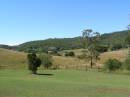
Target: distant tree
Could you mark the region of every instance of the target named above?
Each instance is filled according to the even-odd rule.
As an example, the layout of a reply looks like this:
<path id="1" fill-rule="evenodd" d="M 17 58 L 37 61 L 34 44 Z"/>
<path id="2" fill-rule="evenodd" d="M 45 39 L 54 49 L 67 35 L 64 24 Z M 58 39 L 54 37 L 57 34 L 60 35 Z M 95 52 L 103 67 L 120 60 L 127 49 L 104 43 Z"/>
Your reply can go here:
<path id="1" fill-rule="evenodd" d="M 82 40 L 83 46 L 85 50 L 84 51 L 84 55 L 86 55 L 85 59 L 89 60 L 90 62 L 91 68 L 92 68 L 94 64 L 94 60 L 100 59 L 99 58 L 99 52 L 98 52 L 96 47 L 98 44 L 100 38 L 100 34 L 97 32 L 93 32 L 93 30 L 89 29 L 85 29 L 87 30 L 83 30 L 82 33 Z M 87 66 L 86 67 L 87 69 Z"/>
<path id="2" fill-rule="evenodd" d="M 76 54 L 72 51 L 68 52 L 65 52 L 65 56 L 69 56 L 74 57 L 75 55 Z"/>
<path id="3" fill-rule="evenodd" d="M 118 50 L 122 48 L 123 48 L 122 44 L 114 44 L 111 48 L 111 50 Z"/>
<path id="4" fill-rule="evenodd" d="M 44 67 L 45 68 L 47 69 L 53 65 L 52 62 L 52 56 L 48 54 L 44 53 L 41 53 L 39 56 L 40 59 L 42 64 Z"/>
<path id="5" fill-rule="evenodd" d="M 97 51 L 101 53 L 106 52 L 108 51 L 109 47 L 110 46 L 104 45 L 97 45 L 96 48 Z"/>
<path id="6" fill-rule="evenodd" d="M 28 63 L 28 69 L 32 71 L 33 74 L 36 74 L 37 72 L 37 68 L 40 67 L 41 63 L 41 61 L 37 56 L 35 53 L 32 53 L 27 55 Z"/>

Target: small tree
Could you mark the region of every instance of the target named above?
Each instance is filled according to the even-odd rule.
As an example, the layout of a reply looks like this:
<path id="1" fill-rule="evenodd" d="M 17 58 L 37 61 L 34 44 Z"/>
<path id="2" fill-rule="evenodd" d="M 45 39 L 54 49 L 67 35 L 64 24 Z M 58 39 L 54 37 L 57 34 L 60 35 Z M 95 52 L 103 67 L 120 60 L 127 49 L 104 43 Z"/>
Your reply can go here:
<path id="1" fill-rule="evenodd" d="M 119 60 L 115 59 L 110 59 L 105 62 L 105 66 L 104 66 L 106 70 L 113 71 L 121 69 L 122 65 L 122 64 Z"/>
<path id="2" fill-rule="evenodd" d="M 75 55 L 76 54 L 72 51 L 68 52 L 65 52 L 65 56 L 69 56 L 74 57 Z"/>
<path id="3" fill-rule="evenodd" d="M 41 63 L 41 61 L 37 56 L 35 53 L 31 53 L 33 54 L 29 54 L 27 55 L 28 63 L 28 69 L 32 71 L 33 74 L 36 74 L 37 72 L 37 68 L 40 67 Z"/>
<path id="4" fill-rule="evenodd" d="M 122 48 L 123 48 L 122 44 L 114 44 L 111 48 L 111 50 L 118 50 Z"/>
<path id="5" fill-rule="evenodd" d="M 107 52 L 109 47 L 106 45 L 97 45 L 96 47 L 96 51 L 98 51 L 100 53 Z"/>
<path id="6" fill-rule="evenodd" d="M 91 67 L 92 68 L 94 64 L 94 60 L 100 59 L 99 58 L 99 53 L 96 47 L 97 47 L 100 37 L 100 34 L 98 32 L 94 32 L 90 29 L 85 29 L 87 30 L 83 30 L 82 33 L 82 43 L 85 50 L 84 53 L 84 55 L 86 55 L 85 59 L 86 57 L 88 61 L 89 59 Z M 87 66 L 86 67 L 87 69 Z"/>
<path id="7" fill-rule="evenodd" d="M 39 57 L 43 66 L 45 66 L 43 67 L 47 69 L 52 66 L 52 56 L 48 54 L 43 53 L 39 55 Z"/>

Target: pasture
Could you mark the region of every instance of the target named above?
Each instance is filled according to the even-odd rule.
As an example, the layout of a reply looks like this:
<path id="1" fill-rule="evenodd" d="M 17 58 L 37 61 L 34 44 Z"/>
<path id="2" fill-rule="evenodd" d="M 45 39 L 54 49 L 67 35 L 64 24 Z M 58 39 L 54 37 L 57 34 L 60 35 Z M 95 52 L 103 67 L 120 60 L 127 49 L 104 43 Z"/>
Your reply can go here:
<path id="1" fill-rule="evenodd" d="M 27 67 L 27 63 L 26 56 L 27 54 L 22 52 L 12 51 L 13 50 L 1 49 L 0 47 L 0 68 L 9 68 L 7 69 L 12 68 L 10 69 L 15 68 L 15 69 L 20 68 L 25 69 Z M 86 64 L 89 64 L 85 61 L 84 60 L 80 60 L 76 57 L 72 57 L 58 56 L 57 56 L 53 56 L 53 62 L 54 66 L 57 66 L 62 69 L 71 69 L 69 68 L 74 69 L 79 69 L 83 70 L 85 68 Z M 100 60 L 96 63 L 102 66 L 103 63 L 110 58 L 115 58 L 119 60 L 124 61 L 127 57 L 128 53 L 128 49 L 122 49 L 124 50 L 113 51 L 102 53 L 100 56 Z M 70 51 L 74 51 L 76 55 L 82 54 L 81 53 L 82 49 L 78 49 L 74 50 L 67 50 Z"/>
<path id="2" fill-rule="evenodd" d="M 68 70 L 39 70 L 39 75 L 33 75 L 27 70 L 23 70 L 19 69 L 15 70 L 11 69 L 4 69 L 0 70 L 0 97 L 130 97 L 130 75 L 124 74 L 119 74 L 107 73 L 99 72 L 94 70 L 88 71 Z"/>
<path id="3" fill-rule="evenodd" d="M 79 69 L 84 64 L 86 64 L 86 62 L 82 60 L 78 60 L 77 58 L 60 56 L 53 56 L 53 64 L 55 65 L 59 65 L 61 69 L 57 70 L 43 70 L 42 66 L 38 71 L 38 75 L 34 75 L 30 73 L 27 69 L 27 67 L 26 54 L 22 52 L 18 52 L 4 49 L 0 49 L 0 97 L 130 97 L 130 73 L 125 74 L 123 73 L 107 73 L 101 72 L 94 70 L 90 70 L 86 71 L 81 69 L 75 70 L 78 65 Z M 121 50 L 119 51 L 115 51 L 103 53 L 100 55 L 101 59 L 99 62 L 101 65 L 106 60 L 109 58 L 116 58 L 123 61 L 127 56 L 128 50 Z M 81 50 L 75 50 L 76 55 L 80 54 Z"/>

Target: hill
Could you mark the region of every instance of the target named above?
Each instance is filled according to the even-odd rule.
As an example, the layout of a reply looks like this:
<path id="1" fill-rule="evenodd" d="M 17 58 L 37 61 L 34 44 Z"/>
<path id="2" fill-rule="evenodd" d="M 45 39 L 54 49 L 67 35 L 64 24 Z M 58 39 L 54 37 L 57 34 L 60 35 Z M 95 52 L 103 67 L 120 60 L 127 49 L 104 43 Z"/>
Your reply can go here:
<path id="1" fill-rule="evenodd" d="M 106 60 L 115 58 L 116 59 L 121 60 L 119 61 L 124 61 L 128 56 L 128 49 L 124 49 L 116 51 L 111 51 L 103 53 L 100 55 L 100 59 L 99 63 L 103 64 Z"/>
<path id="2" fill-rule="evenodd" d="M 105 44 L 113 44 L 111 45 L 116 44 L 120 44 L 124 45 L 125 44 L 125 40 L 128 35 L 130 35 L 130 30 L 125 30 L 127 31 L 121 31 L 115 32 L 104 34 L 102 34 L 101 38 L 101 42 Z"/>
<path id="3" fill-rule="evenodd" d="M 16 48 L 20 51 L 28 51 L 28 49 L 32 48 L 38 51 L 46 51 L 50 48 L 48 47 L 56 47 L 58 49 L 63 50 L 78 49 L 82 48 L 81 37 L 77 37 L 73 38 L 60 38 L 50 39 L 44 40 L 32 41 L 21 44 Z M 125 39 L 130 33 L 130 31 L 119 31 L 117 32 L 110 33 L 106 34 L 102 34 L 101 36 L 101 40 L 100 43 L 104 45 L 107 45 L 112 46 L 118 44 L 122 46 L 123 47 L 127 46 L 126 45 L 125 43 Z"/>
<path id="4" fill-rule="evenodd" d="M 14 51 L 0 48 L 0 68 L 18 68 L 25 67 L 26 61 L 26 54 L 21 52 Z"/>
<path id="5" fill-rule="evenodd" d="M 81 41 L 81 37 L 76 37 L 74 38 L 56 38 L 52 39 L 40 40 L 32 41 L 21 44 L 17 46 L 1 45 L 0 43 L 0 48 L 10 49 L 22 51 L 28 51 L 28 50 L 33 48 L 34 49 L 37 51 L 41 51 L 45 52 L 49 50 L 48 49 L 51 47 L 54 47 L 58 49 L 59 50 L 66 50 L 77 49 L 81 49 L 83 47 Z M 130 34 L 130 31 L 126 30 L 127 31 L 120 31 L 104 34 L 101 35 L 101 39 L 100 43 L 103 45 L 109 46 L 120 45 L 122 47 L 126 47 L 126 45 L 125 41 L 126 37 Z"/>
<path id="6" fill-rule="evenodd" d="M 44 51 L 48 50 L 49 47 L 56 47 L 56 48 L 65 50 L 66 49 L 77 49 L 82 47 L 82 45 L 80 41 L 80 37 L 76 37 L 74 38 L 59 38 L 51 39 L 43 40 L 33 41 L 21 44 L 18 46 L 18 50 L 22 51 L 26 51 L 31 48 Z"/>

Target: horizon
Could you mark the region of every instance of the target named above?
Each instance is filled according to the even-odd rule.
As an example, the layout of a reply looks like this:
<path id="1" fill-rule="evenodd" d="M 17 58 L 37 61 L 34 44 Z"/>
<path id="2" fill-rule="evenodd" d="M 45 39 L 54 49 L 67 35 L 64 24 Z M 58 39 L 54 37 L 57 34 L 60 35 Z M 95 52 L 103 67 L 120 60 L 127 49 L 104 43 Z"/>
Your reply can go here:
<path id="1" fill-rule="evenodd" d="M 49 38 L 38 40 L 32 40 L 23 42 L 18 44 L 13 44 L 15 45 L 11 44 L 13 45 L 7 44 L 0 44 L 1 45 L 16 46 L 29 42 L 38 41 L 42 41 L 50 39 L 58 39 L 71 38 L 82 37 L 80 36 L 75 36 L 73 37 L 57 37 L 59 38 L 55 37 L 53 38 Z M 114 31 L 112 32 L 107 33 L 103 33 L 100 35 L 106 34 L 117 33 L 122 31 Z M 124 31 L 128 31 L 126 30 L 121 30 Z"/>
<path id="2" fill-rule="evenodd" d="M 129 6 L 130 1 L 128 0 L 121 1 L 117 0 L 110 0 L 106 1 L 102 0 L 90 0 L 76 0 L 78 1 L 72 0 L 41 0 L 18 0 L 20 1 L 14 0 L 3 0 L 5 1 L 0 1 L 0 8 L 1 12 L 0 19 L 1 23 L 0 24 L 0 29 L 1 35 L 0 44 L 13 45 L 17 45 L 26 42 L 36 40 L 43 40 L 51 38 L 71 38 L 76 37 L 81 35 L 81 31 L 85 29 L 93 29 L 93 31 L 96 31 L 101 33 L 101 34 L 114 32 L 118 31 L 122 31 L 127 29 L 127 25 L 130 24 L 130 21 L 128 15 L 130 13 Z"/>

